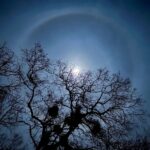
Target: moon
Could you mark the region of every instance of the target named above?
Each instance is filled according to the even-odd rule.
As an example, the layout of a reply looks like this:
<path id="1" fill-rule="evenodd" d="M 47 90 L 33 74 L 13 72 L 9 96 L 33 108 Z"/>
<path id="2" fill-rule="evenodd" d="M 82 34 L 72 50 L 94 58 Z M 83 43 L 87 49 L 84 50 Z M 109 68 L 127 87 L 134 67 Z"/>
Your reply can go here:
<path id="1" fill-rule="evenodd" d="M 74 76 L 78 76 L 79 75 L 81 71 L 79 67 L 77 66 L 73 68 L 72 72 Z"/>

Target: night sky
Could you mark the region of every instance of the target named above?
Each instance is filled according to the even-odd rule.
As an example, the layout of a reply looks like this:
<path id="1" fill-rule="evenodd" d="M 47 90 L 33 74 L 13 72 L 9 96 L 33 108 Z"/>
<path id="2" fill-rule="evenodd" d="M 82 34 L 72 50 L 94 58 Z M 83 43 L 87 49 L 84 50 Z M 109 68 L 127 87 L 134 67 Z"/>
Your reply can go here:
<path id="1" fill-rule="evenodd" d="M 94 70 L 102 67 L 106 67 L 112 72 L 116 72 L 120 71 L 123 76 L 129 77 L 146 102 L 145 110 L 148 110 L 150 106 L 150 52 L 149 46 L 150 40 L 150 0 L 100 0 L 70 0 L 66 1 L 62 0 L 56 0 L 52 1 L 44 0 L 0 0 L 0 42 L 7 41 L 7 45 L 18 53 L 19 53 L 21 48 L 31 48 L 35 42 L 40 42 L 51 59 L 60 59 L 80 67 L 81 71 Z"/>

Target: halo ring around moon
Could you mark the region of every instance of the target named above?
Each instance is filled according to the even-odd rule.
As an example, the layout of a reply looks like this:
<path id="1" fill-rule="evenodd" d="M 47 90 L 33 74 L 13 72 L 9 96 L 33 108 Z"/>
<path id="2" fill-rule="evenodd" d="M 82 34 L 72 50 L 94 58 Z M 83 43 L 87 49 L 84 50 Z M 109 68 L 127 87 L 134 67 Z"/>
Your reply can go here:
<path id="1" fill-rule="evenodd" d="M 61 13 L 57 15 L 51 16 L 43 21 L 37 25 L 35 25 L 29 33 L 27 37 L 27 39 L 30 39 L 31 37 L 45 26 L 49 25 L 50 24 L 56 20 L 62 19 L 68 16 L 73 17 L 77 15 L 79 16 L 82 15 L 88 16 L 97 20 L 101 23 L 102 20 L 104 22 L 113 28 L 115 29 L 113 30 L 119 31 L 120 36 L 125 37 L 127 44 L 130 45 L 131 39 L 128 39 L 129 35 L 128 37 L 128 32 L 124 30 L 125 29 L 121 26 L 120 26 L 116 23 L 110 18 L 103 15 L 99 15 L 98 13 L 94 14 L 96 13 L 82 12 L 78 12 L 78 11 L 76 12 L 70 12 L 65 14 L 61 14 Z M 128 61 L 129 61 L 131 65 L 130 66 L 131 70 L 133 70 L 133 65 L 131 56 L 130 51 L 130 46 L 126 51 L 126 55 L 128 55 Z"/>

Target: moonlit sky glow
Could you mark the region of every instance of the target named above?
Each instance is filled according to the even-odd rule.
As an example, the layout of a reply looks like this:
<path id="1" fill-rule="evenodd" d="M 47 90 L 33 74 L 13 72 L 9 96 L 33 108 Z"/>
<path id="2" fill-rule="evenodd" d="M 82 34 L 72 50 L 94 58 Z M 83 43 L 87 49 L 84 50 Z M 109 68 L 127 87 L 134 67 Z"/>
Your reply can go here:
<path id="1" fill-rule="evenodd" d="M 150 53 L 149 49 L 150 37 L 150 1 L 146 0 L 78 0 L 47 0 L 43 1 L 37 0 L 0 0 L 0 16 L 1 20 L 0 27 L 0 42 L 7 41 L 8 46 L 14 49 L 19 53 L 21 48 L 31 48 L 35 42 L 40 42 L 51 59 L 60 59 L 72 64 L 74 64 L 83 70 L 94 70 L 102 67 L 106 67 L 112 72 L 116 72 L 120 71 L 123 76 L 128 77 L 132 80 L 134 85 L 143 96 L 146 102 L 145 108 L 148 110 L 150 106 Z M 80 73 L 80 70 L 76 71 Z"/>
<path id="2" fill-rule="evenodd" d="M 79 67 L 77 66 L 73 68 L 72 72 L 74 76 L 78 76 L 79 75 L 81 71 Z"/>

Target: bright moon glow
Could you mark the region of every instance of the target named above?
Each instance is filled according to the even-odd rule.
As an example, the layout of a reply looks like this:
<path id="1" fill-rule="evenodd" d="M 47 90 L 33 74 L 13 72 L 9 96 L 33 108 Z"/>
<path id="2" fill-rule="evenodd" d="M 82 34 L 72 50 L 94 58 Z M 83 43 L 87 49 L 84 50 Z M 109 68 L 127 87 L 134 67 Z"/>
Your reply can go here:
<path id="1" fill-rule="evenodd" d="M 75 67 L 75 69 L 74 67 L 72 71 L 73 75 L 78 76 L 80 72 L 80 68 L 79 67 Z"/>

